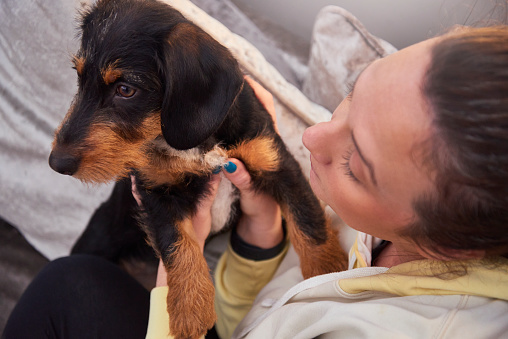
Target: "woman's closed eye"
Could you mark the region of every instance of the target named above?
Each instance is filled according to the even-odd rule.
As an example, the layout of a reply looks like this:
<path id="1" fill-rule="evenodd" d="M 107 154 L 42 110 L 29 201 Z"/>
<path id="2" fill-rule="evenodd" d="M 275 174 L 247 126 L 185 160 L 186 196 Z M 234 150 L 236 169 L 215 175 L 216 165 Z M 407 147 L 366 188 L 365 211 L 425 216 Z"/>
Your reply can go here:
<path id="1" fill-rule="evenodd" d="M 356 182 L 360 182 L 359 180 L 354 174 L 351 169 L 350 165 L 350 161 L 352 154 L 353 156 L 354 149 L 349 149 L 343 156 L 344 162 L 341 163 L 342 167 L 345 171 L 345 174 L 352 180 Z"/>

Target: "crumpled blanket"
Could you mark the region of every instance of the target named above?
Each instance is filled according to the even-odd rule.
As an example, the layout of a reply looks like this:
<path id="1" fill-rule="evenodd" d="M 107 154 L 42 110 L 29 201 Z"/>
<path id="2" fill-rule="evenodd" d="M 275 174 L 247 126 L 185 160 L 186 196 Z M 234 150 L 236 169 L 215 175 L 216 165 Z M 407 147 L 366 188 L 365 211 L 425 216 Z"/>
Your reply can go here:
<path id="1" fill-rule="evenodd" d="M 70 57 L 78 48 L 76 24 L 76 9 L 80 7 L 81 0 L 4 0 L 0 5 L 0 111 L 0 217 L 14 225 L 33 246 L 50 260 L 68 254 L 75 241 L 83 231 L 97 206 L 109 197 L 113 184 L 88 186 L 73 178 L 58 174 L 49 168 L 48 161 L 54 130 L 63 118 L 76 90 L 76 75 L 71 68 Z M 280 132 L 290 149 L 299 161 L 305 173 L 309 173 L 308 154 L 301 142 L 302 131 L 311 124 L 330 119 L 330 113 L 341 100 L 345 83 L 354 79 L 360 69 L 367 63 L 394 51 L 388 43 L 374 37 L 349 13 L 336 7 L 326 7 L 317 18 L 308 65 L 300 64 L 270 41 L 245 15 L 228 0 L 180 0 L 164 0 L 171 4 L 233 51 L 246 71 L 274 94 Z M 198 8 L 195 4 L 207 10 L 210 15 Z M 218 21 L 226 22 L 227 28 Z"/>

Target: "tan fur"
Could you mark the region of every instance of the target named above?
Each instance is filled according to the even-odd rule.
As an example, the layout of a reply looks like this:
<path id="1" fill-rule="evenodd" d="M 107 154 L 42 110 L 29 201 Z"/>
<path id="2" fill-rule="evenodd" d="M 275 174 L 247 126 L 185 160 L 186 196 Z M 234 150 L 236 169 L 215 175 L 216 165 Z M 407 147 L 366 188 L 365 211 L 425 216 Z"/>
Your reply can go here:
<path id="1" fill-rule="evenodd" d="M 131 124 L 114 123 L 115 117 L 110 120 L 102 114 L 96 114 L 104 120 L 91 121 L 86 127 L 88 134 L 78 145 L 61 140 L 62 145 L 53 144 L 55 155 L 72 152 L 79 164 L 79 168 L 73 176 L 86 182 L 102 183 L 128 176 L 132 168 L 136 169 L 144 187 L 179 184 L 187 174 L 209 175 L 217 166 L 222 165 L 229 156 L 242 160 L 252 174 L 262 176 L 263 172 L 277 172 L 281 165 L 279 157 L 279 145 L 272 137 L 262 136 L 242 142 L 230 149 L 218 146 L 204 154 L 198 148 L 180 152 L 170 147 L 161 136 L 161 112 L 152 112 L 135 131 Z M 150 244 L 164 263 L 169 289 L 167 297 L 167 308 L 170 318 L 170 333 L 177 334 L 176 338 L 199 338 L 214 325 L 216 318 L 214 307 L 214 288 L 206 261 L 195 238 L 191 220 L 189 215 L 186 220 L 176 220 L 176 239 L 168 235 L 165 245 L 157 236 L 160 229 L 152 229 L 146 224 L 142 225 Z M 334 261 L 339 262 L 343 253 L 333 240 L 336 235 L 329 227 L 329 241 L 318 247 L 297 228 L 291 215 L 286 213 L 290 238 L 301 258 L 304 276 L 308 277 L 318 274 L 334 271 L 338 264 L 325 264 Z M 224 49 L 220 48 L 214 40 L 191 23 L 181 23 L 173 27 L 168 37 L 169 51 L 174 51 L 179 58 L 181 49 L 191 66 L 193 58 L 208 57 L 210 48 L 216 49 L 219 54 L 213 56 L 223 60 L 233 60 L 231 55 Z M 120 69 L 118 60 L 107 65 L 94 65 L 102 68 L 100 76 L 106 85 L 114 84 L 129 68 Z M 73 61 L 78 74 L 83 77 L 86 60 L 83 56 L 74 56 Z M 67 124 L 74 109 L 72 106 L 57 133 Z M 178 65 L 170 55 L 163 60 L 168 63 L 174 62 Z M 232 207 L 231 200 L 225 199 L 224 205 Z M 226 223 L 226 210 L 220 224 Z M 176 76 L 170 81 L 184 81 Z M 106 17 L 103 29 L 109 25 Z M 225 193 L 233 193 L 231 186 Z M 162 77 L 161 82 L 170 80 Z M 92 82 L 98 79 L 85 79 Z M 164 245 L 171 246 L 168 251 Z M 93 112 L 86 113 L 94 117 Z M 174 72 L 178 75 L 183 72 Z"/>
<path id="2" fill-rule="evenodd" d="M 83 73 L 85 62 L 85 58 L 83 57 L 74 56 L 72 59 L 72 61 L 76 70 L 79 76 L 80 74 L 80 77 Z"/>
<path id="3" fill-rule="evenodd" d="M 309 239 L 296 225 L 292 216 L 288 211 L 287 206 L 282 206 L 282 212 L 286 220 L 289 237 L 292 244 L 299 255 L 302 274 L 305 279 L 322 274 L 341 271 L 347 269 L 348 258 L 346 252 L 341 248 L 337 239 L 338 235 L 337 231 L 331 227 L 331 223 L 327 219 L 327 239 L 323 244 L 316 246 L 312 239 Z"/>
<path id="4" fill-rule="evenodd" d="M 116 125 L 108 123 L 94 123 L 86 139 L 76 152 L 81 154 L 82 160 L 78 172 L 73 176 L 85 182 L 101 183 L 127 176 L 131 168 L 137 168 L 143 178 L 151 186 L 180 183 L 187 174 L 206 175 L 218 166 L 223 165 L 227 157 L 240 158 L 253 172 L 276 171 L 279 167 L 278 153 L 273 139 L 266 137 L 260 137 L 245 141 L 227 151 L 218 146 L 204 155 L 200 153 L 193 156 L 186 156 L 185 151 L 177 151 L 168 146 L 161 137 L 160 122 L 160 114 L 155 113 L 145 120 L 138 132 L 140 136 L 136 141 L 126 141 L 121 136 Z M 103 76 L 108 77 L 114 74 L 115 69 L 108 69 Z M 64 124 L 67 118 L 61 123 Z"/>
<path id="5" fill-rule="evenodd" d="M 187 51 L 192 55 L 199 55 L 199 49 L 200 47 L 197 41 L 196 36 L 201 35 L 199 28 L 190 23 L 180 23 L 174 27 L 171 33 L 171 38 L 167 40 L 167 41 L 170 46 L 182 44 L 184 41 Z"/>
<path id="6" fill-rule="evenodd" d="M 150 185 L 176 184 L 182 180 L 186 174 L 205 175 L 209 173 L 216 167 L 223 164 L 227 156 L 226 151 L 217 146 L 209 152 L 202 154 L 197 149 L 194 156 L 185 156 L 185 152 L 175 150 L 166 145 L 165 141 L 161 141 L 162 146 L 156 147 L 149 156 L 150 160 L 145 166 L 139 168 L 144 179 L 148 181 Z"/>
<path id="7" fill-rule="evenodd" d="M 79 150 L 81 154 L 82 158 L 79 170 L 73 176 L 83 181 L 101 183 L 127 176 L 131 168 L 140 168 L 146 166 L 148 159 L 146 152 L 147 144 L 146 140 L 153 140 L 160 132 L 160 117 L 157 113 L 146 119 L 138 130 L 140 137 L 135 141 L 126 141 L 114 130 L 118 127 L 111 123 L 94 123 L 87 137 Z"/>
<path id="8" fill-rule="evenodd" d="M 255 172 L 268 171 L 276 171 L 279 167 L 279 163 L 278 152 L 272 138 L 266 137 L 258 137 L 241 143 L 228 151 L 228 156 L 241 159 L 250 170 Z"/>
<path id="9" fill-rule="evenodd" d="M 104 82 L 107 85 L 114 83 L 118 78 L 122 76 L 122 71 L 116 67 L 117 63 L 118 62 L 113 62 L 115 63 L 110 64 L 104 69 L 101 72 Z"/>
<path id="10" fill-rule="evenodd" d="M 276 171 L 279 167 L 279 163 L 278 154 L 272 138 L 266 137 L 260 137 L 251 140 L 245 141 L 227 151 L 224 150 L 217 146 L 210 152 L 193 158 L 189 157 L 183 157 L 174 151 L 169 150 L 162 147 L 156 147 L 154 152 L 149 156 L 150 160 L 140 171 L 145 179 L 153 186 L 171 183 L 174 184 L 180 182 L 186 174 L 204 175 L 210 173 L 216 166 L 221 165 L 220 161 L 210 159 L 212 156 L 222 158 L 232 157 L 241 159 L 247 166 L 251 170 L 255 172 L 268 171 Z"/>
<path id="11" fill-rule="evenodd" d="M 178 339 L 199 338 L 205 334 L 196 331 L 205 328 L 210 329 L 214 324 L 216 320 L 216 315 L 214 311 L 214 288 L 210 274 L 209 269 L 198 245 L 194 238 L 191 220 L 187 219 L 177 226 L 182 237 L 174 244 L 174 250 L 170 259 L 165 261 L 171 263 L 166 268 L 168 275 L 167 281 L 169 288 L 167 299 L 167 310 L 171 319 L 170 326 L 170 333 L 179 333 Z"/>

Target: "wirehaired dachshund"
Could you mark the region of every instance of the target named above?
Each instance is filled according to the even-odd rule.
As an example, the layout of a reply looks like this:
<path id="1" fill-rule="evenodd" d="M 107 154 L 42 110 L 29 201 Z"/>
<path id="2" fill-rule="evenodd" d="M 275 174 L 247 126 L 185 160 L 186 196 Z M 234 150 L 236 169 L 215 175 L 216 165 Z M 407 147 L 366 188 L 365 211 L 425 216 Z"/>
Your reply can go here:
<path id="1" fill-rule="evenodd" d="M 298 164 L 274 129 L 273 121 L 244 78 L 236 60 L 228 50 L 167 4 L 154 0 L 100 0 L 82 13 L 81 26 L 81 47 L 72 59 L 78 76 L 78 91 L 67 114 L 56 131 L 49 162 L 52 170 L 92 183 L 104 183 L 134 175 L 143 204 L 141 228 L 167 271 L 169 290 L 167 299 L 171 334 L 178 338 L 198 338 L 213 326 L 216 319 L 214 308 L 214 288 L 206 262 L 193 238 L 187 232 L 200 199 L 210 192 L 209 181 L 213 171 L 230 157 L 239 158 L 249 170 L 255 190 L 271 195 L 281 206 L 290 240 L 300 258 L 304 278 L 345 269 L 345 256 L 318 200 L 314 195 Z M 216 199 L 213 210 L 212 232 L 234 226 L 239 217 L 238 192 L 226 179 L 219 189 L 229 191 L 225 199 Z"/>

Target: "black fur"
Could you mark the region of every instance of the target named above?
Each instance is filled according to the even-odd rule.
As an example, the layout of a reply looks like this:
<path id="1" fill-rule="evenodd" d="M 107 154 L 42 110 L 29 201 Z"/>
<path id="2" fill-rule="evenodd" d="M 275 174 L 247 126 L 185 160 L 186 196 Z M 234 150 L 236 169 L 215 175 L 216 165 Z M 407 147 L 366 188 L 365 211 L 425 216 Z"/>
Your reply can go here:
<path id="1" fill-rule="evenodd" d="M 88 151 L 97 145 L 89 141 L 94 127 L 103 124 L 109 124 L 114 139 L 127 147 L 144 140 L 140 129 L 147 118 L 160 115 L 161 124 L 158 138 L 179 151 L 198 147 L 204 153 L 218 144 L 227 151 L 243 141 L 265 136 L 272 140 L 279 159 L 278 170 L 263 171 L 247 166 L 256 190 L 270 194 L 291 216 L 311 247 L 335 243 L 338 239 L 331 239 L 323 211 L 295 159 L 291 156 L 279 135 L 275 132 L 272 119 L 244 79 L 236 61 L 226 49 L 168 5 L 152 0 L 101 0 L 82 16 L 82 45 L 76 56 L 79 89 L 69 113 L 56 134 L 50 161 L 51 167 L 60 173 L 73 175 L 86 181 L 88 174 L 82 176 L 79 171 L 83 166 L 97 166 L 102 181 L 117 179 L 119 174 L 101 162 L 109 160 L 96 155 L 91 160 L 84 160 Z M 211 171 L 199 174 L 189 172 L 179 181 L 154 185 L 146 180 L 146 173 L 141 173 L 139 168 L 132 168 L 143 203 L 144 213 L 143 228 L 157 255 L 164 261 L 166 269 L 171 271 L 175 242 L 183 236 L 177 226 L 196 212 L 198 201 L 208 193 Z M 108 246 L 93 237 L 109 232 L 99 230 L 102 220 L 111 225 L 118 225 L 127 220 L 125 227 L 133 224 L 131 211 L 113 200 L 120 199 L 128 206 L 133 206 L 127 181 L 118 184 L 109 202 L 98 210 L 84 235 L 74 248 L 75 252 L 91 251 L 105 253 L 99 248 Z M 181 316 L 201 333 L 211 324 L 199 324 L 199 310 L 193 309 Z M 154 160 L 166 157 L 164 151 L 151 144 L 143 150 Z M 105 218 L 101 215 L 112 205 L 125 217 Z M 342 268 L 341 253 L 329 260 L 336 269 Z M 108 66 L 121 71 L 110 78 L 103 76 Z M 111 252 L 120 252 L 120 246 L 111 246 Z M 131 166 L 130 159 L 123 159 L 125 168 Z M 236 214 L 229 219 L 232 226 L 238 218 Z M 102 254 L 117 259 L 118 253 Z M 331 270 L 315 268 L 316 274 Z M 312 257 L 313 252 L 298 255 Z M 176 335 L 183 337 L 190 335 L 185 332 Z M 188 303 L 189 308 L 193 307 L 191 299 Z M 193 284 L 191 280 L 181 284 Z"/>
<path id="2" fill-rule="evenodd" d="M 148 246 L 145 240 L 145 234 L 139 226 L 139 221 L 137 215 L 137 204 L 131 192 L 131 180 L 128 178 L 117 182 L 108 200 L 101 204 L 95 212 L 89 222 L 84 232 L 76 242 L 71 251 L 72 254 L 86 253 L 99 256 L 115 263 L 119 264 L 123 261 L 141 261 L 156 266 L 158 261 L 152 248 Z"/>

